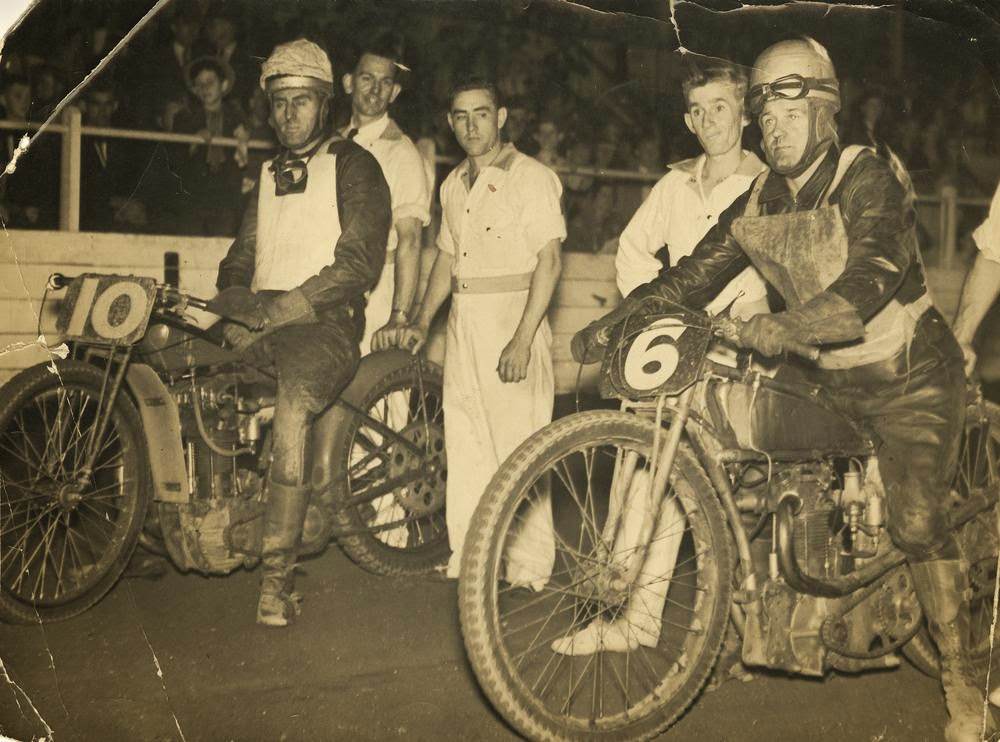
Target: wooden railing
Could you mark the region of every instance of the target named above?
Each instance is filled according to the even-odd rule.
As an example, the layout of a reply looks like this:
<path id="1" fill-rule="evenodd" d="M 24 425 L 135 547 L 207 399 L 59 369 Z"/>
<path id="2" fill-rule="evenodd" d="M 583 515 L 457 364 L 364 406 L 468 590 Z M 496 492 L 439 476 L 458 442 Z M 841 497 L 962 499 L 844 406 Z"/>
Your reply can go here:
<path id="1" fill-rule="evenodd" d="M 60 172 L 60 209 L 59 230 L 79 232 L 81 167 L 81 138 L 85 136 L 183 144 L 204 144 L 205 140 L 199 135 L 103 127 L 83 126 L 79 109 L 70 105 L 62 112 L 62 123 L 45 125 L 43 133 L 60 134 L 62 138 Z M 956 187 L 947 185 L 934 195 L 917 195 L 917 206 L 926 205 L 938 208 L 936 263 L 943 268 L 951 268 L 955 263 L 958 240 L 959 210 L 963 207 L 989 207 L 990 199 L 959 197 Z M 663 176 L 663 172 L 647 173 L 628 170 L 572 166 L 554 166 L 553 170 L 561 175 L 575 175 L 605 180 L 653 183 Z M 437 190 L 433 185 L 435 164 L 456 164 L 456 158 L 439 155 L 435 150 L 433 140 L 423 138 L 418 144 L 428 165 L 428 177 L 432 184 L 432 197 L 436 198 Z M 41 124 L 0 120 L 0 130 L 35 131 Z M 248 149 L 271 150 L 276 147 L 274 142 L 266 140 L 248 140 Z M 212 146 L 237 147 L 240 141 L 232 137 L 212 137 Z"/>

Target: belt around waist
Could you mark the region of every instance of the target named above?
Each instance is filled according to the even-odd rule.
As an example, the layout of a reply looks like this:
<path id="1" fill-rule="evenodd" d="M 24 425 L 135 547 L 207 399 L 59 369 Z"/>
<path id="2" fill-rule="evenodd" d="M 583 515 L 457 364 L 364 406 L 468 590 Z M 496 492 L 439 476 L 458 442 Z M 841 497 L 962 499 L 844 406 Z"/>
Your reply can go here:
<path id="1" fill-rule="evenodd" d="M 464 278 L 452 277 L 452 293 L 480 294 L 515 292 L 529 290 L 533 273 L 524 273 L 522 274 L 487 277 Z"/>

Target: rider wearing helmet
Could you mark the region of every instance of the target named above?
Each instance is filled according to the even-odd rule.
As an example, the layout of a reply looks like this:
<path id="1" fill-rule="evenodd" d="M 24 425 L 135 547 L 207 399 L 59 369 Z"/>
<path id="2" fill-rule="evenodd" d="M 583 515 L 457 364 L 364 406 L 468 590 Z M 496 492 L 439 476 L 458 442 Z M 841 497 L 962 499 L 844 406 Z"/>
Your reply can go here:
<path id="1" fill-rule="evenodd" d="M 390 220 L 390 194 L 376 159 L 358 145 L 328 131 L 326 124 L 334 84 L 328 55 L 314 43 L 301 39 L 277 46 L 263 65 L 260 83 L 270 102 L 270 121 L 282 147 L 278 155 L 262 165 L 258 183 L 247 204 L 239 233 L 219 269 L 217 285 L 220 292 L 212 307 L 233 321 L 224 323 L 225 342 L 254 363 L 273 365 L 278 383 L 273 429 L 272 460 L 268 477 L 261 552 L 263 561 L 258 623 L 284 627 L 298 611 L 298 597 L 292 592 L 293 572 L 310 498 L 308 448 L 311 420 L 338 396 L 357 370 L 359 344 L 364 327 L 365 293 L 374 287 L 384 265 Z"/>
<path id="2" fill-rule="evenodd" d="M 874 431 L 880 444 L 877 457 L 887 492 L 889 534 L 909 558 L 917 593 L 941 656 L 942 678 L 950 720 L 945 737 L 952 740 L 979 740 L 984 703 L 969 660 L 967 578 L 957 543 L 947 526 L 947 502 L 964 421 L 965 383 L 961 349 L 927 293 L 915 235 L 911 194 L 891 162 L 866 147 L 839 147 L 835 117 L 840 107 L 839 83 L 827 51 L 813 39 L 803 38 L 776 43 L 759 56 L 751 73 L 748 106 L 760 125 L 768 168 L 725 213 L 689 256 L 632 292 L 619 309 L 580 332 L 573 341 L 574 357 L 595 361 L 603 352 L 610 326 L 651 296 L 701 308 L 735 276 L 752 263 L 785 300 L 786 312 L 756 315 L 742 327 L 740 344 L 772 357 L 798 342 L 822 347 L 817 364 L 789 363 L 778 373 L 800 373 L 824 388 L 841 411 Z"/>

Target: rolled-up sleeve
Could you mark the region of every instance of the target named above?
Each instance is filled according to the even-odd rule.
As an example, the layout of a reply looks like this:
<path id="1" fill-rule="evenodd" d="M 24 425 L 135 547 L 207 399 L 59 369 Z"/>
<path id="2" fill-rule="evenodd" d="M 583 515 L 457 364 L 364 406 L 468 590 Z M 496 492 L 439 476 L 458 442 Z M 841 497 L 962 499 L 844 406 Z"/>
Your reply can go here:
<path id="1" fill-rule="evenodd" d="M 644 284 L 656 277 L 662 267 L 662 263 L 654 254 L 665 245 L 669 211 L 666 207 L 669 191 L 668 176 L 660 180 L 640 206 L 620 236 L 615 260 L 616 278 L 617 284 L 622 296 L 626 296 L 639 285 Z"/>
<path id="2" fill-rule="evenodd" d="M 526 161 L 523 175 L 519 174 L 517 184 L 520 206 L 522 230 L 528 250 L 536 253 L 553 240 L 564 241 L 567 235 L 565 221 L 561 206 L 562 185 L 555 173 L 545 166 L 533 161 Z"/>
<path id="3" fill-rule="evenodd" d="M 973 232 L 973 238 L 978 249 L 984 258 L 996 263 L 1000 263 L 1000 186 L 998 186 L 994 194 L 987 219 Z"/>
<path id="4" fill-rule="evenodd" d="M 386 174 L 391 193 L 392 203 L 392 219 L 394 224 L 406 218 L 416 218 L 424 227 L 430 223 L 429 192 L 423 160 L 416 148 L 408 140 L 398 146 L 394 152 Z"/>

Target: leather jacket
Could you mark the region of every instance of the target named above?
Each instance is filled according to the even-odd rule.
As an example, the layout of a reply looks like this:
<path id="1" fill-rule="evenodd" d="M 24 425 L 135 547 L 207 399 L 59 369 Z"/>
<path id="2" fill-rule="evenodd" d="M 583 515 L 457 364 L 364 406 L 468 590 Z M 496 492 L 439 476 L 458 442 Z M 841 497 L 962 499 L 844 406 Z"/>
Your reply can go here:
<path id="1" fill-rule="evenodd" d="M 830 204 L 839 206 L 849 243 L 845 270 L 827 289 L 842 297 L 855 308 L 863 321 L 867 321 L 894 297 L 904 305 L 914 301 L 926 292 L 923 269 L 919 259 L 914 227 L 915 215 L 909 198 L 885 159 L 866 150 L 851 166 L 830 198 Z M 732 221 L 744 213 L 749 199 L 749 190 L 732 204 L 689 256 L 683 258 L 673 267 L 661 271 L 657 278 L 631 292 L 628 303 L 651 296 L 657 296 L 695 308 L 703 308 L 751 262 L 731 232 Z M 818 207 L 827 188 L 833 180 L 840 153 L 838 147 L 831 147 L 814 173 L 794 198 L 791 194 L 784 177 L 772 171 L 768 173 L 759 199 L 762 216 L 810 210 Z"/>
<path id="2" fill-rule="evenodd" d="M 372 289 L 379 279 L 386 256 L 386 247 L 391 221 L 390 192 L 378 163 L 370 153 L 352 141 L 339 139 L 329 144 L 328 152 L 336 155 L 336 192 L 341 234 L 335 245 L 331 246 L 331 262 L 299 287 L 320 319 L 341 320 L 345 311 L 356 318 L 363 317 L 366 292 Z M 250 287 L 254 272 L 257 226 L 258 183 L 248 199 L 240 230 L 227 255 L 220 264 L 216 286 L 220 290 L 234 286 Z M 274 185 L 265 182 L 265 188 Z"/>

